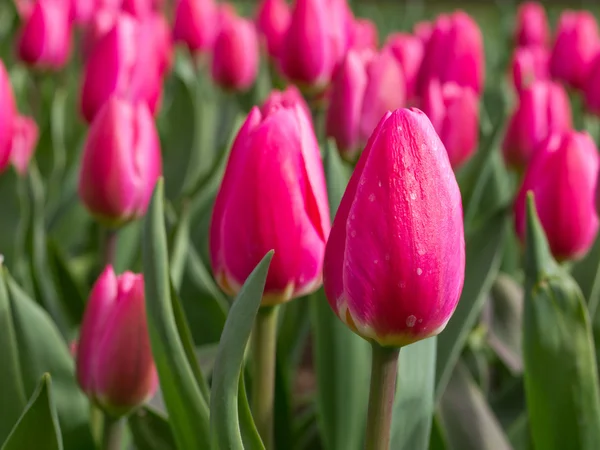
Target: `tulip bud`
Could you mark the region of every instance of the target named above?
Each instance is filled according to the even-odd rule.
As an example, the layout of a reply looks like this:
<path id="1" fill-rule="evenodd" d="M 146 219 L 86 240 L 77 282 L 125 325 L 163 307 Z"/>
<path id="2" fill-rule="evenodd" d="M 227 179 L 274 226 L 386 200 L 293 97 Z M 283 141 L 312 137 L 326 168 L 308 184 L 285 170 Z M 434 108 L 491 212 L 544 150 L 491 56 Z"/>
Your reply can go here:
<path id="1" fill-rule="evenodd" d="M 218 31 L 217 8 L 213 0 L 178 0 L 175 12 L 175 16 L 173 28 L 173 37 L 176 42 L 183 42 L 191 52 L 206 52 L 212 50 L 213 45 Z"/>
<path id="2" fill-rule="evenodd" d="M 6 168 L 10 162 L 13 131 L 13 124 L 16 114 L 16 106 L 10 79 L 3 62 L 0 59 L 0 173 Z"/>
<path id="3" fill-rule="evenodd" d="M 350 50 L 337 72 L 332 84 L 330 104 L 327 112 L 326 123 L 327 135 L 335 138 L 338 149 L 346 160 L 354 160 L 358 152 L 364 145 L 383 114 L 389 110 L 403 106 L 405 102 L 405 84 L 403 72 L 395 58 L 389 51 L 383 51 L 379 56 Z"/>
<path id="4" fill-rule="evenodd" d="M 78 383 L 89 398 L 108 413 L 117 417 L 127 414 L 150 399 L 154 394 L 158 386 L 158 378 L 152 355 L 147 326 L 143 275 L 126 272 L 117 277 L 109 264 L 93 286 L 82 322 L 76 357 L 76 369 Z"/>
<path id="5" fill-rule="evenodd" d="M 20 32 L 17 51 L 19 58 L 24 62 L 30 65 L 45 69 L 52 69 L 56 70 L 62 68 L 66 63 L 70 53 L 71 43 L 71 32 L 70 9 L 67 3 L 59 0 L 46 0 L 35 3 Z"/>
<path id="6" fill-rule="evenodd" d="M 371 50 L 376 51 L 377 49 L 379 40 L 377 27 L 375 23 L 368 19 L 360 19 L 352 21 L 352 23 L 349 48 L 361 51 L 362 50 Z"/>
<path id="7" fill-rule="evenodd" d="M 268 54 L 273 58 L 278 59 L 285 34 L 289 25 L 291 12 L 288 5 L 285 0 L 263 0 L 258 8 L 256 19 L 257 28 L 261 35 L 265 41 Z"/>
<path id="8" fill-rule="evenodd" d="M 520 239 L 524 241 L 526 221 L 526 196 L 528 191 L 533 191 L 536 208 L 543 228 L 547 236 L 552 254 L 559 260 L 580 258 L 587 252 L 593 243 L 598 230 L 598 216 L 595 209 L 595 198 L 596 182 L 600 163 L 597 149 L 591 137 L 586 132 L 567 131 L 553 133 L 540 146 L 526 171 L 524 180 L 516 198 L 514 209 L 515 213 L 515 227 Z"/>
<path id="9" fill-rule="evenodd" d="M 479 127 L 479 120 L 478 99 L 474 91 L 469 87 L 462 87 L 453 82 L 442 84 L 437 80 L 432 80 L 424 93 L 422 104 L 423 111 L 429 118 L 447 150 L 450 162 L 454 169 L 458 168 L 470 158 L 478 147 Z"/>
<path id="10" fill-rule="evenodd" d="M 435 21 L 433 30 L 426 47 L 419 77 L 418 94 L 422 93 L 431 79 L 437 78 L 443 83 L 452 81 L 461 86 L 470 86 L 478 95 L 483 91 L 484 75 L 484 51 L 482 35 L 477 23 L 468 15 L 463 12 L 457 12 L 450 15 L 442 15 Z"/>
<path id="11" fill-rule="evenodd" d="M 415 102 L 418 76 L 424 54 L 424 45 L 422 40 L 416 36 L 403 33 L 394 33 L 388 37 L 385 48 L 390 50 L 396 58 L 403 70 L 405 78 L 407 99 L 411 102 Z"/>
<path id="12" fill-rule="evenodd" d="M 305 100 L 299 90 L 294 85 L 290 85 L 283 91 L 273 90 L 269 95 L 260 109 L 263 116 L 267 116 L 272 109 L 281 107 L 288 108 L 292 108 L 297 105 L 301 108 L 308 118 L 311 118 L 311 112 Z"/>
<path id="13" fill-rule="evenodd" d="M 121 10 L 134 16 L 137 18 L 143 18 L 148 16 L 153 13 L 154 6 L 153 4 L 153 0 L 122 0 Z"/>
<path id="14" fill-rule="evenodd" d="M 521 47 L 516 49 L 513 56 L 512 67 L 513 82 L 517 92 L 521 92 L 524 88 L 529 86 L 536 80 L 550 80 L 549 67 L 549 52 L 544 48 L 539 46 L 537 47 Z"/>
<path id="15" fill-rule="evenodd" d="M 95 46 L 101 39 L 104 36 L 112 29 L 116 22 L 119 14 L 110 9 L 103 9 L 95 12 L 90 19 L 83 31 L 82 52 L 84 59 L 87 59 L 93 50 Z"/>
<path id="16" fill-rule="evenodd" d="M 298 104 L 288 108 L 283 106 L 271 108 L 264 116 L 257 107 L 253 108 L 234 142 L 221 186 L 216 198 L 210 229 L 210 255 L 214 275 L 221 288 L 229 294 L 236 294 L 253 269 L 269 250 L 274 249 L 275 253 L 267 276 L 262 305 L 274 305 L 314 292 L 322 284 L 322 265 L 324 250 L 330 227 L 329 213 L 324 174 L 317 141 L 308 118 Z"/>
<path id="17" fill-rule="evenodd" d="M 571 128 L 571 111 L 568 97 L 561 85 L 550 81 L 536 81 L 520 93 L 518 105 L 510 118 L 502 146 L 503 154 L 506 164 L 517 169 L 522 169 L 527 165 L 540 143 L 553 131 L 565 131 Z"/>
<path id="18" fill-rule="evenodd" d="M 113 96 L 99 112 L 92 124 L 85 143 L 79 182 L 79 196 L 90 212 L 99 220 L 110 226 L 118 226 L 144 215 L 151 197 L 156 181 L 161 174 L 162 168 L 159 138 L 152 117 L 144 104 L 139 103 L 134 105 Z"/>
<path id="19" fill-rule="evenodd" d="M 554 45 L 550 59 L 550 72 L 553 77 L 566 83 L 573 88 L 580 89 L 584 88 L 594 59 L 600 47 L 600 39 L 598 27 L 594 17 L 589 11 L 564 11 L 560 17 Z"/>
<path id="20" fill-rule="evenodd" d="M 297 0 L 293 9 L 290 23 L 283 40 L 283 48 L 280 55 L 280 67 L 284 75 L 292 81 L 306 88 L 313 88 L 321 91 L 329 82 L 335 62 L 333 44 L 330 38 L 329 29 L 331 25 L 329 19 L 327 5 L 324 0 Z"/>
<path id="21" fill-rule="evenodd" d="M 385 115 L 373 133 L 354 171 L 337 212 L 325 252 L 324 273 L 325 293 L 334 312 L 350 329 L 362 337 L 385 346 L 400 347 L 440 333 L 448 322 L 458 302 L 464 280 L 465 250 L 461 195 L 444 147 L 425 114 L 415 109 L 401 109 Z"/>
<path id="22" fill-rule="evenodd" d="M 156 13 L 151 13 L 143 19 L 142 26 L 145 27 L 145 35 L 151 37 L 156 55 L 158 66 L 159 75 L 162 76 L 170 70 L 173 60 L 173 45 L 170 26 L 164 15 Z"/>
<path id="23" fill-rule="evenodd" d="M 583 92 L 586 108 L 592 113 L 596 115 L 600 115 L 600 52 L 596 57 L 592 65 L 588 78 L 586 82 L 584 92 Z"/>
<path id="24" fill-rule="evenodd" d="M 433 23 L 429 21 L 421 21 L 414 24 L 413 31 L 414 35 L 420 39 L 424 46 L 426 46 L 433 32 Z"/>
<path id="25" fill-rule="evenodd" d="M 115 95 L 127 99 L 133 103 L 140 102 L 145 102 L 153 114 L 157 111 L 161 96 L 162 88 L 162 82 L 160 76 L 160 56 L 151 43 L 155 43 L 156 36 L 152 27 L 144 26 L 137 20 L 131 16 L 123 13 L 117 17 L 112 27 L 94 46 L 84 67 L 83 80 L 81 96 L 81 110 L 84 117 L 88 122 L 92 121 L 100 109 L 111 96 Z"/>
<path id="26" fill-rule="evenodd" d="M 515 42 L 518 47 L 537 46 L 546 47 L 549 41 L 549 34 L 550 36 L 549 26 L 543 5 L 538 2 L 531 1 L 520 4 L 517 14 L 515 33 Z"/>
<path id="27" fill-rule="evenodd" d="M 257 33 L 253 23 L 236 15 L 232 13 L 224 13 L 221 28 L 214 45 L 214 52 L 212 60 L 212 76 L 216 83 L 227 89 L 244 91 L 250 88 L 254 82 L 258 73 L 259 54 Z"/>
<path id="28" fill-rule="evenodd" d="M 20 175 L 24 176 L 27 172 L 28 165 L 35 150 L 38 140 L 38 126 L 33 118 L 25 116 L 16 116 L 13 122 L 13 131 L 10 158 L 12 164 Z"/>

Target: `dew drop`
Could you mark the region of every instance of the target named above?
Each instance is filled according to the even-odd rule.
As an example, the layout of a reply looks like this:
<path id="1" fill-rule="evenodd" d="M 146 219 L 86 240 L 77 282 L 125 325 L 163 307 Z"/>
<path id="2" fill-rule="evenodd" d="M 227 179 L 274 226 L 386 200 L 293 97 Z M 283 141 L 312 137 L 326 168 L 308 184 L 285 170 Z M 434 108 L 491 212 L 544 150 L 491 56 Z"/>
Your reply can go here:
<path id="1" fill-rule="evenodd" d="M 351 233 L 351 237 L 356 237 L 356 233 L 357 234 L 355 230 L 352 230 Z"/>
<path id="2" fill-rule="evenodd" d="M 354 220 L 355 218 L 355 214 L 352 214 L 351 216 L 351 220 Z"/>
<path id="3" fill-rule="evenodd" d="M 399 281 L 398 283 L 398 287 L 403 289 L 404 288 L 406 287 L 406 283 L 403 281 Z"/>
<path id="4" fill-rule="evenodd" d="M 423 321 L 423 319 L 418 319 L 418 323 L 422 323 Z"/>
<path id="5" fill-rule="evenodd" d="M 420 276 L 423 272 L 421 268 L 417 268 L 417 269 L 416 271 L 418 276 Z"/>
<path id="6" fill-rule="evenodd" d="M 378 183 L 379 188 L 380 187 L 382 187 L 382 183 L 380 180 Z"/>
<path id="7" fill-rule="evenodd" d="M 375 200 L 375 196 L 374 194 L 370 194 L 369 199 L 370 202 L 374 202 Z"/>
<path id="8" fill-rule="evenodd" d="M 377 265 L 379 261 L 380 260 L 376 259 L 372 262 L 376 265 Z"/>
<path id="9" fill-rule="evenodd" d="M 391 260 L 389 259 L 391 258 L 389 253 L 386 253 L 385 256 L 385 260 L 387 261 Z"/>
<path id="10" fill-rule="evenodd" d="M 411 192 L 410 196 L 411 200 L 416 200 L 417 196 L 415 192 Z"/>
<path id="11" fill-rule="evenodd" d="M 360 180 L 360 185 L 364 185 L 366 184 L 366 180 L 365 177 L 362 177 Z"/>
<path id="12" fill-rule="evenodd" d="M 406 325 L 409 327 L 413 327 L 415 324 L 417 319 L 416 318 L 414 315 L 411 315 L 407 317 L 406 321 Z"/>

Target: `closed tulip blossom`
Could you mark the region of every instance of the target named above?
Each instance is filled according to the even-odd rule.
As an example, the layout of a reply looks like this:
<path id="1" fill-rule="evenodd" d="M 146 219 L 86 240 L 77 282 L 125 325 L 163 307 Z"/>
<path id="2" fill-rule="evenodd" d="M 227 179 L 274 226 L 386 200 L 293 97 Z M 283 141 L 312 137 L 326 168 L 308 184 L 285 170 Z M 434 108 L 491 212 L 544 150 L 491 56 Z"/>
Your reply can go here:
<path id="1" fill-rule="evenodd" d="M 211 51 L 218 32 L 217 7 L 214 0 L 177 0 L 173 28 L 173 37 L 175 42 L 181 42 L 186 45 L 191 52 L 196 53 L 203 53 Z"/>
<path id="2" fill-rule="evenodd" d="M 41 69 L 54 70 L 61 69 L 67 62 L 71 47 L 71 21 L 69 4 L 61 0 L 45 0 L 36 2 L 33 6 L 30 13 L 25 19 L 21 29 L 17 45 L 17 53 L 20 59 L 27 64 Z"/>
<path id="3" fill-rule="evenodd" d="M 0 59 L 0 173 L 10 164 L 11 151 L 13 136 L 13 130 L 16 113 L 16 107 L 12 87 L 9 76 L 2 61 Z"/>
<path id="4" fill-rule="evenodd" d="M 521 92 L 525 88 L 529 86 L 536 80 L 550 80 L 549 65 L 549 52 L 543 47 L 538 46 L 536 47 L 521 47 L 516 49 L 513 56 L 512 65 L 512 69 L 513 83 L 517 92 Z"/>
<path id="5" fill-rule="evenodd" d="M 244 91 L 250 88 L 254 82 L 258 73 L 259 53 L 258 37 L 254 24 L 248 20 L 238 16 L 233 12 L 222 13 L 222 22 L 221 29 L 215 42 L 211 68 L 212 76 L 216 83 L 227 89 L 233 90 Z"/>
<path id="6" fill-rule="evenodd" d="M 134 105 L 113 96 L 100 111 L 91 126 L 84 147 L 79 182 L 79 194 L 80 198 L 92 215 L 108 226 L 118 226 L 144 215 L 151 197 L 156 182 L 162 171 L 160 144 L 152 116 L 145 105 L 140 103 Z"/>
<path id="7" fill-rule="evenodd" d="M 531 46 L 535 47 L 539 46 L 544 48 L 549 44 L 550 30 L 545 10 L 541 3 L 534 1 L 529 1 L 521 4 L 517 13 L 515 33 L 515 42 L 518 47 L 526 47 Z"/>
<path id="8" fill-rule="evenodd" d="M 518 105 L 510 117 L 502 145 L 503 156 L 507 165 L 520 170 L 524 169 L 534 155 L 540 143 L 554 131 L 565 131 L 571 128 L 572 124 L 570 104 L 567 94 L 559 84 L 549 81 L 536 81 L 520 93 Z"/>
<path id="9" fill-rule="evenodd" d="M 37 145 L 39 135 L 38 126 L 33 118 L 25 116 L 17 116 L 13 122 L 13 131 L 10 155 L 10 161 L 15 168 L 19 175 L 24 176 L 27 172 L 28 166 Z"/>
<path id="10" fill-rule="evenodd" d="M 388 37 L 385 45 L 385 49 L 389 49 L 396 58 L 403 70 L 406 84 L 406 95 L 409 102 L 416 102 L 417 86 L 417 82 L 420 69 L 424 54 L 424 45 L 422 40 L 418 36 L 402 33 L 394 33 Z"/>
<path id="11" fill-rule="evenodd" d="M 443 330 L 455 309 L 463 286 L 465 263 L 465 247 L 461 195 L 445 149 L 426 115 L 418 110 L 401 109 L 385 115 L 373 133 L 355 168 L 336 215 L 325 252 L 324 273 L 325 293 L 334 312 L 350 329 L 362 337 L 386 347 L 401 347 L 437 334 Z"/>
<path id="12" fill-rule="evenodd" d="M 593 62 L 600 47 L 600 35 L 595 17 L 589 11 L 565 11 L 561 15 L 556 32 L 556 36 L 550 59 L 550 72 L 553 77 L 576 89 L 584 89 Z"/>
<path id="13" fill-rule="evenodd" d="M 294 85 L 290 85 L 283 91 L 273 90 L 269 95 L 260 109 L 262 114 L 265 115 L 273 108 L 277 108 L 281 106 L 288 108 L 292 108 L 297 105 L 305 112 L 306 116 L 310 118 L 311 116 L 310 110 L 305 100 L 299 90 Z"/>
<path id="14" fill-rule="evenodd" d="M 328 136 L 334 137 L 341 155 L 348 160 L 354 160 L 376 126 L 381 117 L 386 111 L 404 106 L 406 100 L 404 75 L 400 66 L 390 51 L 384 51 L 379 54 L 371 54 L 350 50 L 340 67 L 332 84 L 330 103 L 326 118 L 326 131 Z"/>
<path id="15" fill-rule="evenodd" d="M 81 327 L 76 353 L 76 373 L 79 384 L 87 396 L 111 416 L 119 417 L 127 414 L 150 399 L 154 394 L 158 386 L 158 379 L 151 351 L 145 310 L 144 275 L 127 272 L 117 276 L 110 264 L 104 270 L 94 285 L 89 298 Z"/>
<path id="16" fill-rule="evenodd" d="M 422 100 L 422 109 L 429 118 L 447 150 L 450 162 L 454 169 L 458 168 L 470 158 L 478 147 L 479 125 L 479 116 L 478 99 L 474 91 L 469 87 L 462 87 L 453 82 L 442 84 L 437 80 L 432 80 L 426 90 Z"/>
<path id="17" fill-rule="evenodd" d="M 579 259 L 589 250 L 595 239 L 598 229 L 598 217 L 595 207 L 596 184 L 600 163 L 597 149 L 592 139 L 586 132 L 567 131 L 554 133 L 545 140 L 531 162 L 525 174 L 525 178 L 516 198 L 514 209 L 516 231 L 522 241 L 525 237 L 526 217 L 526 197 L 528 190 L 533 192 L 537 211 L 548 240 L 552 254 L 557 260 Z"/>
<path id="18" fill-rule="evenodd" d="M 86 121 L 91 122 L 100 109 L 111 96 L 115 95 L 127 99 L 133 103 L 144 102 L 153 114 L 157 111 L 160 101 L 162 92 L 161 67 L 161 55 L 156 50 L 156 33 L 153 27 L 143 26 L 141 22 L 127 14 L 121 13 L 116 19 L 110 30 L 100 38 L 91 51 L 84 67 L 81 95 L 81 110 Z"/>
<path id="19" fill-rule="evenodd" d="M 583 93 L 586 107 L 592 113 L 600 117 L 600 52 L 596 57 L 592 65 L 592 67 L 585 85 Z"/>
<path id="20" fill-rule="evenodd" d="M 352 21 L 349 48 L 359 50 L 371 50 L 376 51 L 377 49 L 379 40 L 377 27 L 375 23 L 368 19 L 357 19 Z"/>
<path id="21" fill-rule="evenodd" d="M 259 32 L 265 42 L 267 51 L 272 58 L 277 59 L 279 56 L 285 34 L 289 25 L 291 13 L 288 5 L 285 0 L 262 0 L 258 8 L 256 19 L 256 25 Z"/>
<path id="22" fill-rule="evenodd" d="M 330 227 L 330 221 L 323 168 L 321 163 L 319 149 L 311 124 L 303 109 L 298 104 L 290 106 L 272 104 L 268 111 L 262 112 L 256 107 L 252 109 L 234 142 L 220 190 L 217 195 L 210 228 L 210 255 L 214 276 L 224 291 L 232 295 L 237 293 L 253 269 L 269 250 L 274 249 L 275 253 L 268 272 L 262 305 L 275 305 L 314 291 L 322 284 L 322 265 L 324 250 Z"/>

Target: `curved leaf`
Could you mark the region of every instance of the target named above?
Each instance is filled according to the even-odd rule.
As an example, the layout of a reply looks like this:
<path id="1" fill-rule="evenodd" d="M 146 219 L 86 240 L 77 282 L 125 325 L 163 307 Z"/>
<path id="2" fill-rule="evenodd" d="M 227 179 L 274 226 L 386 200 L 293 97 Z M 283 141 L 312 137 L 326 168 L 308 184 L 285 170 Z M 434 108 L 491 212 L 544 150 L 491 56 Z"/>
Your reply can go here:
<path id="1" fill-rule="evenodd" d="M 169 424 L 166 418 L 150 407 L 142 407 L 133 413 L 128 419 L 129 428 L 130 428 L 135 446 L 137 450 L 177 450 L 174 438 Z"/>

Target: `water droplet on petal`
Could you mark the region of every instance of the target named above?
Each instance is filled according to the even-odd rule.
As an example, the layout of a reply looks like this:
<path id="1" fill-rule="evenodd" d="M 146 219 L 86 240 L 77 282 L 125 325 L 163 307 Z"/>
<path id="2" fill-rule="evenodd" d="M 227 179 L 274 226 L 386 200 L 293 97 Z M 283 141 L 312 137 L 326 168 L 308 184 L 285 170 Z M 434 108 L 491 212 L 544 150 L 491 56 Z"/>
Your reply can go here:
<path id="1" fill-rule="evenodd" d="M 370 194 L 369 199 L 370 202 L 374 202 L 375 200 L 375 196 L 374 194 Z"/>
<path id="2" fill-rule="evenodd" d="M 420 276 L 423 272 L 421 268 L 417 268 L 417 269 L 416 271 L 418 276 Z"/>
<path id="3" fill-rule="evenodd" d="M 408 327 L 412 327 L 414 326 L 416 322 L 416 317 L 413 315 L 409 315 L 406 320 L 406 324 Z"/>

